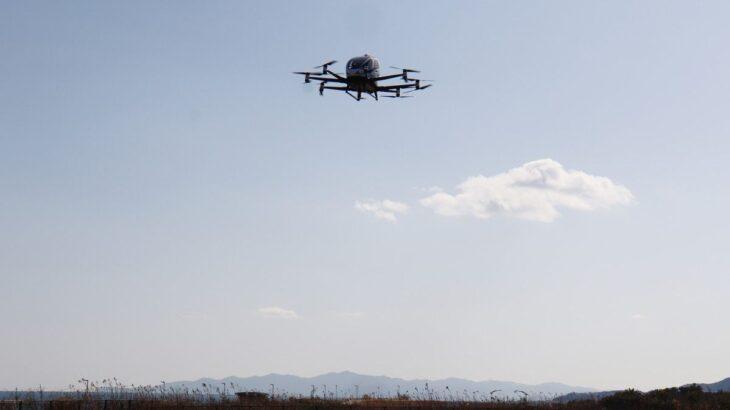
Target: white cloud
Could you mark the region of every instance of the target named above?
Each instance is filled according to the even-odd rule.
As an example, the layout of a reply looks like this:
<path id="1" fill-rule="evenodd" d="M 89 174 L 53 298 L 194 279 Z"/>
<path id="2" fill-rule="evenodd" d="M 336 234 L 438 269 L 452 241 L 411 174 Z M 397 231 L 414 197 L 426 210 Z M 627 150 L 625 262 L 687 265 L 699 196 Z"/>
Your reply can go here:
<path id="1" fill-rule="evenodd" d="M 403 214 L 407 212 L 409 208 L 407 204 L 386 199 L 381 201 L 371 200 L 360 202 L 361 201 L 356 202 L 355 207 L 358 210 L 365 213 L 371 213 L 377 218 L 386 220 L 390 222 L 397 222 L 396 214 Z"/>
<path id="2" fill-rule="evenodd" d="M 567 170 L 559 163 L 550 159 L 542 159 L 527 163 L 503 173 L 487 177 L 482 175 L 469 178 L 457 186 L 457 193 L 438 192 L 420 200 L 422 205 L 443 216 L 471 216 L 484 219 L 500 215 L 535 221 L 550 222 L 560 216 L 559 208 L 587 211 L 607 208 L 617 205 L 626 205 L 633 202 L 633 195 L 626 187 L 617 184 L 605 177 L 596 176 L 575 170 Z"/>
<path id="3" fill-rule="evenodd" d="M 295 319 L 299 318 L 298 314 L 294 311 L 275 306 L 270 307 L 263 307 L 258 309 L 258 313 L 262 316 L 272 318 L 291 319 Z"/>
<path id="4" fill-rule="evenodd" d="M 633 320 L 641 320 L 645 318 L 644 314 L 636 313 L 634 314 L 633 314 L 629 317 Z"/>

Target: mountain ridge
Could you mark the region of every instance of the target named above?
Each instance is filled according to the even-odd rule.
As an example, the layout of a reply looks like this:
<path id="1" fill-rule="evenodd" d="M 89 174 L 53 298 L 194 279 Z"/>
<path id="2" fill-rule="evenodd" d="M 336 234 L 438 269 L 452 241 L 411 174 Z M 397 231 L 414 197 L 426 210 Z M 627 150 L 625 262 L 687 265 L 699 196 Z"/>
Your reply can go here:
<path id="1" fill-rule="evenodd" d="M 379 375 L 367 375 L 346 371 L 326 373 L 310 377 L 273 373 L 246 377 L 230 376 L 218 379 L 208 377 L 192 380 L 171 382 L 166 385 L 176 388 L 202 389 L 204 383 L 211 388 L 220 388 L 224 384 L 238 390 L 245 390 L 271 392 L 273 387 L 274 393 L 295 396 L 359 397 L 363 395 L 392 397 L 402 393 L 412 397 L 469 398 L 488 398 L 491 391 L 498 397 L 512 397 L 524 395 L 534 398 L 545 398 L 574 392 L 579 393 L 597 392 L 597 389 L 580 386 L 573 386 L 557 382 L 549 382 L 530 384 L 499 380 L 481 380 L 477 381 L 454 377 L 439 379 L 408 379 Z"/>
<path id="2" fill-rule="evenodd" d="M 730 392 L 730 377 L 724 379 L 717 382 L 711 383 L 695 383 L 702 387 L 704 391 L 709 392 Z"/>
<path id="3" fill-rule="evenodd" d="M 606 391 L 586 392 L 573 392 L 557 397 L 556 400 L 562 402 L 566 402 L 582 400 L 598 400 L 613 395 L 622 391 L 623 390 L 610 390 Z M 704 392 L 711 393 L 730 392 L 730 376 L 717 382 L 711 383 L 691 383 L 685 384 L 679 387 L 686 387 L 694 385 L 700 386 Z"/>

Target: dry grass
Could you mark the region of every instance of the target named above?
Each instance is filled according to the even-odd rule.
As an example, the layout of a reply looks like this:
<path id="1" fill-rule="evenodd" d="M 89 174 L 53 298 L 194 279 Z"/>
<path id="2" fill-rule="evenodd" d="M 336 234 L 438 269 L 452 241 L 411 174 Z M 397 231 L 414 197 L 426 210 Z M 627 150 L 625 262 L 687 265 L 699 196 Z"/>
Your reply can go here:
<path id="1" fill-rule="evenodd" d="M 628 409 L 696 409 L 701 410 L 730 409 L 730 393 L 706 393 L 698 386 L 657 390 L 646 393 L 629 390 L 598 400 L 588 400 L 568 402 L 547 401 L 532 401 L 512 399 L 497 399 L 493 397 L 481 399 L 454 399 L 413 398 L 403 395 L 392 398 L 371 398 L 366 395 L 359 398 L 292 397 L 285 394 L 270 395 L 262 393 L 246 394 L 239 398 L 235 396 L 236 386 L 223 386 L 216 388 L 205 385 L 199 389 L 170 389 L 163 384 L 159 386 L 124 386 L 112 379 L 99 384 L 81 380 L 83 388 L 78 388 L 62 393 L 45 394 L 41 391 L 18 392 L 13 399 L 0 401 L 0 410 L 361 410 L 437 410 L 462 409 L 479 410 L 502 409 L 565 409 L 569 410 Z"/>

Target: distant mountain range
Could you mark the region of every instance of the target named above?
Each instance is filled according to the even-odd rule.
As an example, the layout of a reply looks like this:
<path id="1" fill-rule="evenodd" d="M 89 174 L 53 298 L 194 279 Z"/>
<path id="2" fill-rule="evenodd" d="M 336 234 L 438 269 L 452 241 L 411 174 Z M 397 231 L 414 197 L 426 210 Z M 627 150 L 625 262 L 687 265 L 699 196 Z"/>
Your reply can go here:
<path id="1" fill-rule="evenodd" d="M 201 390 L 208 389 L 216 395 L 218 390 L 222 392 L 224 383 L 226 393 L 231 394 L 237 391 L 250 391 L 271 392 L 273 384 L 274 392 L 278 395 L 299 396 L 308 397 L 312 394 L 318 397 L 357 397 L 365 395 L 387 397 L 394 397 L 400 393 L 415 398 L 426 399 L 430 397 L 437 400 L 460 399 L 481 400 L 490 398 L 490 392 L 497 398 L 515 398 L 527 395 L 528 399 L 537 400 L 555 399 L 559 401 L 569 401 L 591 399 L 599 399 L 616 393 L 616 391 L 600 391 L 591 388 L 567 385 L 559 383 L 545 383 L 533 385 L 504 381 L 474 381 L 456 378 L 433 380 L 422 379 L 410 380 L 380 376 L 363 375 L 345 371 L 337 373 L 329 373 L 313 377 L 273 374 L 249 377 L 228 377 L 221 379 L 204 378 L 192 381 L 183 381 L 167 383 L 165 387 L 178 389 Z M 730 377 L 714 383 L 697 383 L 707 392 L 730 391 Z M 23 398 L 30 394 L 36 399 L 41 399 L 39 392 L 30 390 L 0 391 L 0 400 L 13 398 L 20 394 Z M 42 398 L 51 399 L 69 394 L 61 391 L 44 391 Z"/>
<path id="2" fill-rule="evenodd" d="M 580 400 L 599 400 L 605 397 L 610 396 L 618 392 L 618 390 L 614 391 L 584 392 L 573 392 L 560 396 L 555 400 L 566 402 Z M 693 383 L 702 387 L 703 390 L 707 392 L 730 392 L 730 377 L 714 383 Z M 682 386 L 688 386 L 692 384 L 686 384 Z"/>
<path id="3" fill-rule="evenodd" d="M 726 392 L 730 392 L 730 377 L 722 380 L 718 382 L 707 384 L 697 383 L 702 387 L 704 391 L 711 392 L 719 392 L 721 391 Z"/>
<path id="4" fill-rule="evenodd" d="M 329 373 L 313 377 L 302 377 L 291 375 L 271 374 L 263 376 L 243 377 L 228 377 L 221 379 L 204 378 L 192 381 L 183 381 L 167 383 L 167 387 L 195 389 L 204 389 L 203 383 L 210 388 L 222 390 L 225 383 L 227 390 L 272 392 L 272 384 L 276 395 L 331 397 L 358 397 L 366 394 L 372 396 L 393 397 L 399 394 L 407 395 L 413 398 L 466 399 L 488 399 L 491 393 L 496 397 L 519 397 L 525 395 L 532 399 L 547 399 L 573 392 L 580 393 L 597 392 L 591 388 L 567 385 L 559 383 L 545 383 L 533 385 L 504 381 L 474 381 L 456 378 L 433 380 L 422 379 L 410 380 L 380 376 L 363 375 L 345 371 L 336 373 Z"/>

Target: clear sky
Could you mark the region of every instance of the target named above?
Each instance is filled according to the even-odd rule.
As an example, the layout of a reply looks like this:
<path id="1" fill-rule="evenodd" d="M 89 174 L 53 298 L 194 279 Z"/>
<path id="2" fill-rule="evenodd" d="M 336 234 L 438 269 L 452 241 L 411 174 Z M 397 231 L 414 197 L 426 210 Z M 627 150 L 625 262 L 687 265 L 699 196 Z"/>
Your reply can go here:
<path id="1" fill-rule="evenodd" d="M 349 2 L 68 2 L 4 1 L 0 5 L 0 286 L 0 388 L 67 385 L 80 378 L 116 377 L 132 384 L 274 372 L 306 375 L 342 370 L 401 377 L 495 379 L 532 383 L 556 381 L 599 388 L 648 388 L 730 377 L 730 251 L 730 141 L 730 3 L 723 1 Z M 345 95 L 317 95 L 316 84 L 304 85 L 291 71 L 308 69 L 330 58 L 342 61 L 368 51 L 383 64 L 418 68 L 436 85 L 410 99 L 356 102 Z M 580 182 L 564 196 L 516 178 L 526 163 L 542 159 L 560 176 Z M 508 204 L 487 215 L 477 209 L 497 196 Z"/>

